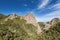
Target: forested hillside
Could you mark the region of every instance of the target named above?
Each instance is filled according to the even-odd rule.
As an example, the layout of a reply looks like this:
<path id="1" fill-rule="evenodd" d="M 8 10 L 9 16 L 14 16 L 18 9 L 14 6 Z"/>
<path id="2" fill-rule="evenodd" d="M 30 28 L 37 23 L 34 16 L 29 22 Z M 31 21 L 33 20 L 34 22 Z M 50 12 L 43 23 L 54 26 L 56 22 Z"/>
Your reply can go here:
<path id="1" fill-rule="evenodd" d="M 42 33 L 38 35 L 36 32 L 36 28 L 37 29 L 34 25 L 30 24 L 28 24 L 27 25 L 26 20 L 20 18 L 22 17 L 18 16 L 12 20 L 8 19 L 6 22 L 5 19 L 9 16 L 6 16 L 2 14 L 0 14 L 0 40 L 60 40 L 60 22 L 57 23 L 57 24 L 50 26 L 52 27 L 48 30 L 47 31 L 43 30 L 44 25 L 42 24 L 44 23 L 39 23 L 42 29 Z"/>

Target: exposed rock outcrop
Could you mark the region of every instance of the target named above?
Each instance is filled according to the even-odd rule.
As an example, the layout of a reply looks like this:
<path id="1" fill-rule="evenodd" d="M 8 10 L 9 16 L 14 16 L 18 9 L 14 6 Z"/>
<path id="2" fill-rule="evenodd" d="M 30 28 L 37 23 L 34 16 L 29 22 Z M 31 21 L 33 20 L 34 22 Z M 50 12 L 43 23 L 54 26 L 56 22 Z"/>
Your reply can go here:
<path id="1" fill-rule="evenodd" d="M 43 29 L 45 30 L 49 30 L 47 29 L 51 28 L 51 26 L 58 24 L 60 21 L 60 19 L 59 18 L 55 18 L 51 20 L 52 21 L 48 23 L 44 23 L 44 25 L 45 25 Z M 50 24 L 49 25 L 49 23 L 50 23 Z"/>
<path id="2" fill-rule="evenodd" d="M 59 18 L 55 18 L 51 20 L 51 24 L 54 25 L 56 25 L 59 21 L 60 23 L 60 19 Z"/>
<path id="3" fill-rule="evenodd" d="M 42 31 L 38 23 L 35 18 L 32 14 L 33 13 L 28 13 L 28 14 L 22 17 L 22 19 L 26 20 L 28 22 L 26 23 L 33 24 L 37 29 L 37 34 L 40 34 Z"/>
<path id="4" fill-rule="evenodd" d="M 40 34 L 42 31 L 38 23 L 35 18 L 32 14 L 33 13 L 28 13 L 27 15 L 19 17 L 22 19 L 26 20 L 27 22 L 25 23 L 30 24 L 31 24 L 35 26 L 37 28 L 36 32 L 37 30 L 37 34 Z M 8 19 L 12 19 L 11 20 L 17 17 L 17 15 L 16 14 L 12 14 L 8 16 L 9 17 L 4 20 L 7 21 Z"/>
<path id="5" fill-rule="evenodd" d="M 45 26 L 44 26 L 43 30 L 49 30 L 49 29 L 51 26 L 51 24 L 44 23 Z"/>
<path id="6" fill-rule="evenodd" d="M 10 15 L 9 14 L 8 18 L 5 19 L 6 22 L 8 19 L 12 19 L 11 20 L 17 17 L 18 16 L 14 13 Z"/>

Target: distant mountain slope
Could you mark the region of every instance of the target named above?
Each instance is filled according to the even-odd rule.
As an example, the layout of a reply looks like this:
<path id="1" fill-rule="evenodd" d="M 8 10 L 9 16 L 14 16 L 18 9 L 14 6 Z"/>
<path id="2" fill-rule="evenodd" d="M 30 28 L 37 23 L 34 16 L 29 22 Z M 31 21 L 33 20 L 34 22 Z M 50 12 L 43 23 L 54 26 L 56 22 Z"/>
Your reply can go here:
<path id="1" fill-rule="evenodd" d="M 49 30 L 45 31 L 43 29 L 44 33 L 42 33 L 41 37 L 40 35 L 38 39 L 41 40 L 60 40 L 60 23 L 56 23 L 58 24 L 56 25 L 51 26 Z"/>

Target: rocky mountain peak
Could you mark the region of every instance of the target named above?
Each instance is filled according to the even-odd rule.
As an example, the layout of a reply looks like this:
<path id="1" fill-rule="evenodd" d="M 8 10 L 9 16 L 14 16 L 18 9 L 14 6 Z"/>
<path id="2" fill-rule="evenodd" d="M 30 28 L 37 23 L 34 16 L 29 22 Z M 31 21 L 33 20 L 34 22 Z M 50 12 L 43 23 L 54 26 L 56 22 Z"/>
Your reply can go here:
<path id="1" fill-rule="evenodd" d="M 40 34 L 42 31 L 37 21 L 34 16 L 33 16 L 31 12 L 25 15 L 20 17 L 22 19 L 26 20 L 27 22 L 25 23 L 30 24 L 31 24 L 35 26 L 37 28 L 36 32 L 37 30 L 37 34 Z M 7 19 L 12 19 L 11 20 L 17 17 L 18 16 L 14 13 L 10 15 L 9 14 L 8 18 L 7 17 L 5 21 L 9 20 Z"/>
<path id="2" fill-rule="evenodd" d="M 12 19 L 17 17 L 16 13 L 14 13 L 12 14 L 7 18 Z"/>
<path id="3" fill-rule="evenodd" d="M 33 24 L 37 29 L 37 34 L 41 33 L 41 29 L 37 21 L 33 15 L 31 14 L 33 13 L 28 13 L 27 15 L 23 16 L 23 19 L 27 21 L 27 24 Z"/>
<path id="4" fill-rule="evenodd" d="M 60 19 L 59 18 L 55 18 L 51 20 L 51 24 L 54 25 L 58 23 L 59 21 L 60 23 Z"/>
<path id="5" fill-rule="evenodd" d="M 26 16 L 33 16 L 31 12 L 25 15 Z"/>
<path id="6" fill-rule="evenodd" d="M 9 15 L 16 16 L 16 13 L 14 13 L 12 14 Z"/>
<path id="7" fill-rule="evenodd" d="M 16 13 L 12 13 L 14 14 L 11 14 L 8 16 L 9 17 L 4 20 L 7 21 L 8 19 L 12 19 L 11 20 L 17 17 Z"/>
<path id="8" fill-rule="evenodd" d="M 28 22 L 26 23 L 30 23 L 34 25 L 35 27 L 36 25 L 37 27 L 38 23 L 35 18 L 32 14 L 33 13 L 29 13 L 24 16 L 22 17 Z"/>

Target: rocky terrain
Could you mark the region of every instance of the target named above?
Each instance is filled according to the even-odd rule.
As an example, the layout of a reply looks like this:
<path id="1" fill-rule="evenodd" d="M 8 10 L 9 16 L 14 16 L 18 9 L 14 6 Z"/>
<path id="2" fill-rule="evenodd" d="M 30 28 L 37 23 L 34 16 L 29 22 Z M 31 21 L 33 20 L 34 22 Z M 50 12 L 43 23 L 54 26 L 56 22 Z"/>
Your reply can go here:
<path id="1" fill-rule="evenodd" d="M 23 19 L 27 21 L 27 24 L 33 24 L 37 29 L 37 34 L 40 34 L 42 31 L 37 21 L 33 15 L 31 14 L 33 13 L 30 13 L 26 14 L 28 15 L 22 16 L 22 20 Z"/>
<path id="2" fill-rule="evenodd" d="M 23 16 L 19 16 L 14 13 L 15 14 L 11 14 L 7 16 L 6 16 L 2 14 L 0 14 L 0 40 L 60 40 L 60 19 L 59 18 L 55 18 L 53 19 L 49 22 L 37 22 L 37 21 L 33 15 L 31 14 L 33 13 L 29 13 Z M 58 37 L 58 35 L 59 35 L 59 36 Z"/>
<path id="3" fill-rule="evenodd" d="M 51 25 L 56 25 L 59 21 L 60 23 L 60 19 L 59 18 L 55 18 L 51 20 Z"/>

